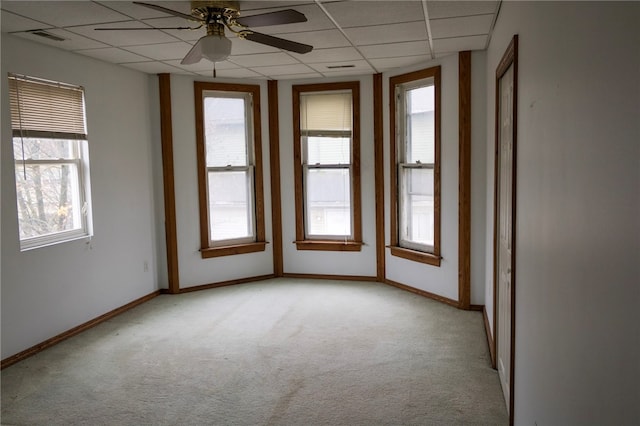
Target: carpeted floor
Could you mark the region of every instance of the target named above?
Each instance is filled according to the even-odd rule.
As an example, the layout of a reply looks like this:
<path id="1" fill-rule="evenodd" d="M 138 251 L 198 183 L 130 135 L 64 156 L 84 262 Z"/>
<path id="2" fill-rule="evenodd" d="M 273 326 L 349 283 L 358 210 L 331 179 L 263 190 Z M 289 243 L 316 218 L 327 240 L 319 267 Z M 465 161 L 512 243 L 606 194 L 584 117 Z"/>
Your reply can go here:
<path id="1" fill-rule="evenodd" d="M 508 424 L 508 418 L 496 371 L 491 368 L 481 312 L 462 311 L 402 290 L 377 283 L 278 279 L 177 295 L 164 295 L 2 371 L 2 425 L 405 425 Z"/>

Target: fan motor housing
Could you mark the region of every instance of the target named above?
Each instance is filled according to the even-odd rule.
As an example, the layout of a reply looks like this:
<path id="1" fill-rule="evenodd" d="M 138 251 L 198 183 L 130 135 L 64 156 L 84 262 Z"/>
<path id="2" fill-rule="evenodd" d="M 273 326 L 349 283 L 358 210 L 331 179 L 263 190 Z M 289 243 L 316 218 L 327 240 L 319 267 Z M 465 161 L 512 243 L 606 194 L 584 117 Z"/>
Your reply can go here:
<path id="1" fill-rule="evenodd" d="M 213 1 L 191 1 L 191 7 L 193 12 L 204 10 L 208 8 L 221 9 L 228 9 L 238 12 L 240 9 L 238 1 L 230 0 L 215 0 Z"/>

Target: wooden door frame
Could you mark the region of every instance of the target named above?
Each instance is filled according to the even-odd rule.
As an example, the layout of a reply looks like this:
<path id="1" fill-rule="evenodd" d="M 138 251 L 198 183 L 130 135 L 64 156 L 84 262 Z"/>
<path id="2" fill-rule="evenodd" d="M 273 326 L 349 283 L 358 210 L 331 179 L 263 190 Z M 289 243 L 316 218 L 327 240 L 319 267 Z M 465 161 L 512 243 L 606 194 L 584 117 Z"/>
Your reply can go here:
<path id="1" fill-rule="evenodd" d="M 511 323 L 509 381 L 509 424 L 514 425 L 514 398 L 515 330 L 516 300 L 515 296 L 516 262 L 516 228 L 517 148 L 517 127 L 518 59 L 518 35 L 514 35 L 501 60 L 496 69 L 495 128 L 494 192 L 493 267 L 493 350 L 494 356 L 492 360 L 493 367 L 496 368 L 498 352 L 497 352 L 499 335 L 498 330 L 497 310 L 498 298 L 498 266 L 497 259 L 499 239 L 498 215 L 500 159 L 500 80 L 508 69 L 513 65 L 513 79 L 514 83 L 512 105 L 513 116 L 512 133 L 512 194 L 511 204 L 512 226 L 511 277 L 511 306 L 510 319 Z"/>

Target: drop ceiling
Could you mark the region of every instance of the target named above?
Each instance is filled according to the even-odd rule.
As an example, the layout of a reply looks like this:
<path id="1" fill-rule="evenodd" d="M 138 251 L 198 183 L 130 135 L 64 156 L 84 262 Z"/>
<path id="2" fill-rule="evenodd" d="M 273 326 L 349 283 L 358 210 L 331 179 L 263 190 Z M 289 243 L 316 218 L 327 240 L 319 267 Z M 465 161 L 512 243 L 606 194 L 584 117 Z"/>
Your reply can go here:
<path id="1" fill-rule="evenodd" d="M 398 1 L 351 1 L 309 0 L 265 1 L 240 1 L 241 17 L 292 8 L 306 15 L 308 22 L 255 28 L 259 32 L 315 46 L 308 54 L 297 54 L 237 38 L 227 30 L 227 36 L 232 42 L 232 53 L 228 60 L 216 64 L 216 76 L 267 79 L 290 79 L 371 74 L 409 66 L 466 50 L 482 50 L 487 47 L 499 9 L 500 1 L 434 1 L 420 0 Z M 205 34 L 205 30 L 155 30 L 95 31 L 95 28 L 123 27 L 127 28 L 196 26 L 192 22 L 126 1 L 1 1 L 1 31 L 17 36 L 148 73 L 168 73 L 212 76 L 213 64 L 205 60 L 193 65 L 181 65 L 180 61 L 196 41 Z M 184 13 L 190 14 L 190 1 L 150 1 L 155 4 Z M 59 41 L 36 34 L 43 33 L 64 39 Z"/>

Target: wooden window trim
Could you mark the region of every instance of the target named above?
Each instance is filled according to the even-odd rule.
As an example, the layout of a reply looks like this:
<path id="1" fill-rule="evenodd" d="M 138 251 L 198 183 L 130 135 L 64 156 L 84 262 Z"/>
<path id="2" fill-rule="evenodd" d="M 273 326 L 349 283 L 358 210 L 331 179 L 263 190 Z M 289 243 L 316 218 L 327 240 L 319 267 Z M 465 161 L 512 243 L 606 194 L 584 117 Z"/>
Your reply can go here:
<path id="1" fill-rule="evenodd" d="M 265 228 L 263 182 L 261 125 L 260 98 L 260 85 L 215 83 L 211 82 L 194 82 L 195 104 L 196 138 L 200 224 L 201 256 L 204 259 L 208 258 L 264 251 L 266 243 L 265 238 Z M 204 111 L 202 97 L 203 91 L 219 91 L 249 93 L 252 95 L 254 165 L 254 181 L 256 241 L 242 244 L 232 243 L 228 245 L 210 247 L 208 223 L 206 155 L 204 129 Z"/>
<path id="2" fill-rule="evenodd" d="M 360 85 L 359 81 L 313 84 L 292 86 L 294 161 L 294 184 L 296 223 L 296 238 L 294 242 L 298 250 L 345 251 L 360 251 L 362 244 L 361 195 L 360 160 Z M 322 92 L 336 90 L 351 90 L 352 96 L 353 119 L 352 142 L 352 175 L 353 196 L 352 200 L 353 206 L 353 239 L 344 240 L 332 239 L 310 239 L 305 237 L 304 216 L 304 191 L 302 181 L 303 174 L 301 144 L 300 117 L 300 94 L 310 92 Z"/>
<path id="3" fill-rule="evenodd" d="M 441 180 L 441 156 L 441 67 L 437 66 L 417 71 L 392 77 L 389 81 L 390 127 L 390 202 L 391 207 L 390 218 L 391 233 L 390 246 L 392 255 L 419 262 L 439 267 L 442 259 L 440 255 L 441 211 Z M 396 103 L 395 90 L 398 85 L 432 77 L 434 78 L 435 96 L 435 150 L 434 181 L 434 249 L 433 254 L 399 246 L 398 217 L 399 198 L 398 193 L 397 158 L 397 150 L 399 142 L 396 138 Z"/>

